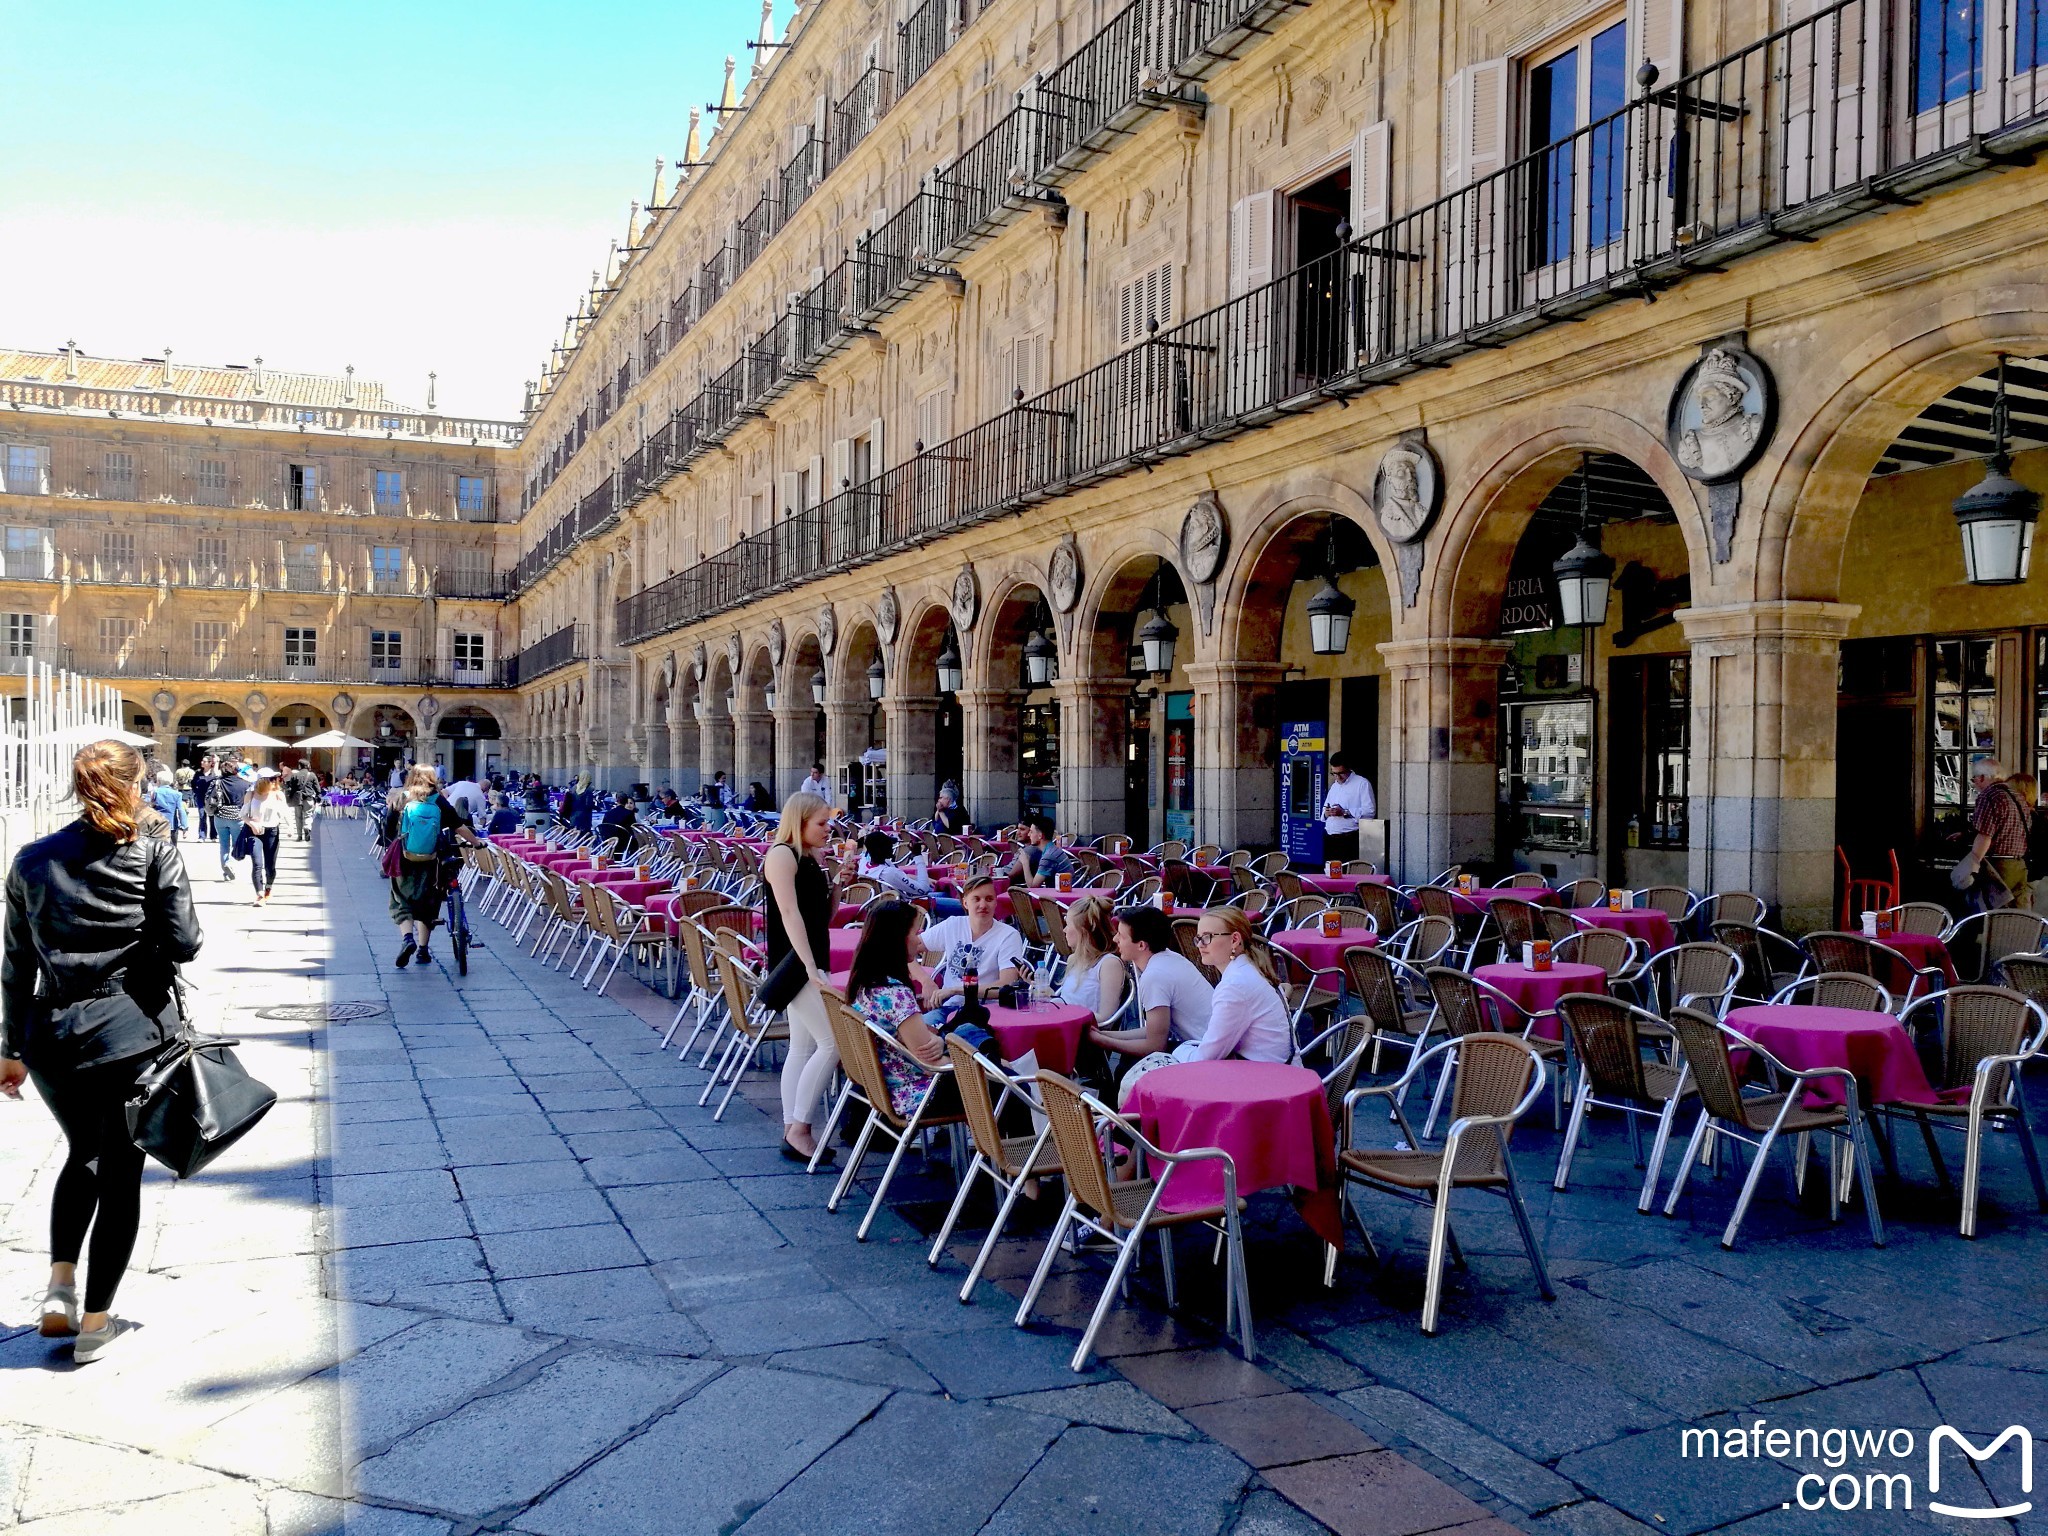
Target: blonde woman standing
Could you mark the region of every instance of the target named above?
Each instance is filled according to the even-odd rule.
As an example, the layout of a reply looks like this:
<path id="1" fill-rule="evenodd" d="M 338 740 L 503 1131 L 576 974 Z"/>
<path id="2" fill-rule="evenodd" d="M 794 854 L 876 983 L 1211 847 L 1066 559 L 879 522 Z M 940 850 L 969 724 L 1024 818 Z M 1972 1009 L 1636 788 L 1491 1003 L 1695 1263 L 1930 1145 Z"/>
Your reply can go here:
<path id="1" fill-rule="evenodd" d="M 274 882 L 281 830 L 288 816 L 287 802 L 280 791 L 280 780 L 274 769 L 260 769 L 244 811 L 244 818 L 251 837 L 251 871 L 256 904 L 266 904 Z"/>
<path id="2" fill-rule="evenodd" d="M 833 909 L 832 883 L 817 857 L 830 838 L 830 809 L 819 796 L 798 792 L 785 804 L 762 867 L 769 894 L 766 903 L 767 971 L 772 972 L 785 956 L 794 953 L 808 974 L 804 986 L 788 1006 L 789 1044 L 781 1075 L 781 1094 L 785 1126 L 784 1157 L 808 1163 L 818 1149 L 811 1121 L 838 1060 L 820 984 L 825 978 L 824 960 L 829 956 L 829 924 Z"/>

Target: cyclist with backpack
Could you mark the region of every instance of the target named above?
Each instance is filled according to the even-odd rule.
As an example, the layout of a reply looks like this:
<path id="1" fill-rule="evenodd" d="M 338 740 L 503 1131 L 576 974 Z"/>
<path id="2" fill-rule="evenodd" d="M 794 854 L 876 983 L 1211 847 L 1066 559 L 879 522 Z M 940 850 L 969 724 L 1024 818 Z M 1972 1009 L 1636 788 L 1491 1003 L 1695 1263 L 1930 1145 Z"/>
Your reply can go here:
<path id="1" fill-rule="evenodd" d="M 431 963 L 430 940 L 449 881 L 459 866 L 458 842 L 479 843 L 463 812 L 442 796 L 435 769 L 423 764 L 413 766 L 404 787 L 402 804 L 387 810 L 382 841 L 397 844 L 399 855 L 390 878 L 389 916 L 401 929 L 402 943 L 394 964 L 402 970 L 417 956 L 422 964 Z"/>

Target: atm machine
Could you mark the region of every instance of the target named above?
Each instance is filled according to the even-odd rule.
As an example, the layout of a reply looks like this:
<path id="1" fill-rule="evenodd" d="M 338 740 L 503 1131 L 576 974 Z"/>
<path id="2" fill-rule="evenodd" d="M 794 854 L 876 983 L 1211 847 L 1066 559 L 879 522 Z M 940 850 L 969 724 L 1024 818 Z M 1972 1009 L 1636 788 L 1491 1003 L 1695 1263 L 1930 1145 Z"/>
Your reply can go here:
<path id="1" fill-rule="evenodd" d="M 1326 784 L 1327 724 L 1324 720 L 1283 723 L 1280 752 L 1280 846 L 1292 864 L 1316 867 L 1323 863 L 1323 809 Z"/>

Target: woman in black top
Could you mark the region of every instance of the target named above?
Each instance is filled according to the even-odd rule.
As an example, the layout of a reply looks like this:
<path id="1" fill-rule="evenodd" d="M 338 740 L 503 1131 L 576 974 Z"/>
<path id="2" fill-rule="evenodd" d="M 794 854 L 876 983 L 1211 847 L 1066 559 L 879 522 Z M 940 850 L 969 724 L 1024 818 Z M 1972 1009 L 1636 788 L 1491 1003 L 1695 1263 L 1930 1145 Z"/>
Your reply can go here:
<path id="1" fill-rule="evenodd" d="M 766 905 L 767 964 L 770 971 L 787 955 L 794 951 L 809 975 L 804 987 L 786 1009 L 790 1040 L 781 1076 L 786 1158 L 809 1162 L 817 1147 L 811 1121 L 839 1059 L 820 987 L 829 955 L 828 930 L 834 904 L 831 883 L 815 856 L 829 840 L 831 811 L 819 796 L 798 792 L 786 803 L 762 866 L 769 893 Z"/>
<path id="2" fill-rule="evenodd" d="M 143 1156 L 127 1130 L 125 1107 L 144 1059 L 179 1031 L 175 965 L 196 956 L 202 942 L 186 872 L 176 848 L 141 829 L 144 762 L 132 747 L 107 740 L 86 746 L 73 759 L 73 791 L 82 815 L 68 826 L 21 849 L 7 878 L 4 964 L 0 964 L 0 1093 L 19 1098 L 21 1081 L 29 1077 L 66 1134 L 69 1153 L 52 1192 L 50 1285 L 42 1306 L 40 1333 L 47 1337 L 76 1336 L 75 1359 L 94 1360 L 120 1330 L 108 1310 L 130 1258 L 138 1229 Z M 88 1284 L 80 1307 L 75 1270 L 90 1229 Z"/>

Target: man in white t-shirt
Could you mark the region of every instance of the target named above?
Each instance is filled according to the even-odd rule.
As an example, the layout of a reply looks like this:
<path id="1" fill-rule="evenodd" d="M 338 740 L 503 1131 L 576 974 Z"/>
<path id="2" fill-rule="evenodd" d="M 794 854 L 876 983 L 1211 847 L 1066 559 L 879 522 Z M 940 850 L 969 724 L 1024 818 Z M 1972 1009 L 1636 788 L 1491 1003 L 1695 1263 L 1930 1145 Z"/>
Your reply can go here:
<path id="1" fill-rule="evenodd" d="M 984 996 L 1019 979 L 1026 957 L 1023 935 L 1011 925 L 994 921 L 996 894 L 992 878 L 985 875 L 971 882 L 961 894 L 966 915 L 944 919 L 923 930 L 922 938 L 927 960 L 936 965 L 937 999 L 942 1002 L 962 995 L 964 973 L 971 962 L 977 971 L 977 985 Z"/>
<path id="2" fill-rule="evenodd" d="M 831 787 L 822 763 L 815 763 L 809 775 L 800 783 L 799 792 L 816 795 L 830 803 L 832 798 Z"/>
<path id="3" fill-rule="evenodd" d="M 1176 1042 L 1202 1039 L 1209 1025 L 1213 992 L 1203 975 L 1179 950 L 1170 919 L 1156 908 L 1140 907 L 1118 912 L 1114 937 L 1119 955 L 1136 974 L 1137 1027 L 1117 1031 L 1089 1030 L 1090 1038 L 1105 1051 L 1128 1058 L 1139 1058 L 1170 1050 Z"/>
<path id="4" fill-rule="evenodd" d="M 483 788 L 474 780 L 466 778 L 449 785 L 444 792 L 446 798 L 466 813 L 473 823 L 481 823 L 487 818 L 488 800 Z"/>
<path id="5" fill-rule="evenodd" d="M 1332 753 L 1328 760 L 1330 776 L 1324 799 L 1324 857 L 1329 860 L 1353 860 L 1359 857 L 1359 830 L 1361 821 L 1376 817 L 1375 799 L 1370 782 L 1352 770 L 1344 754 Z"/>

